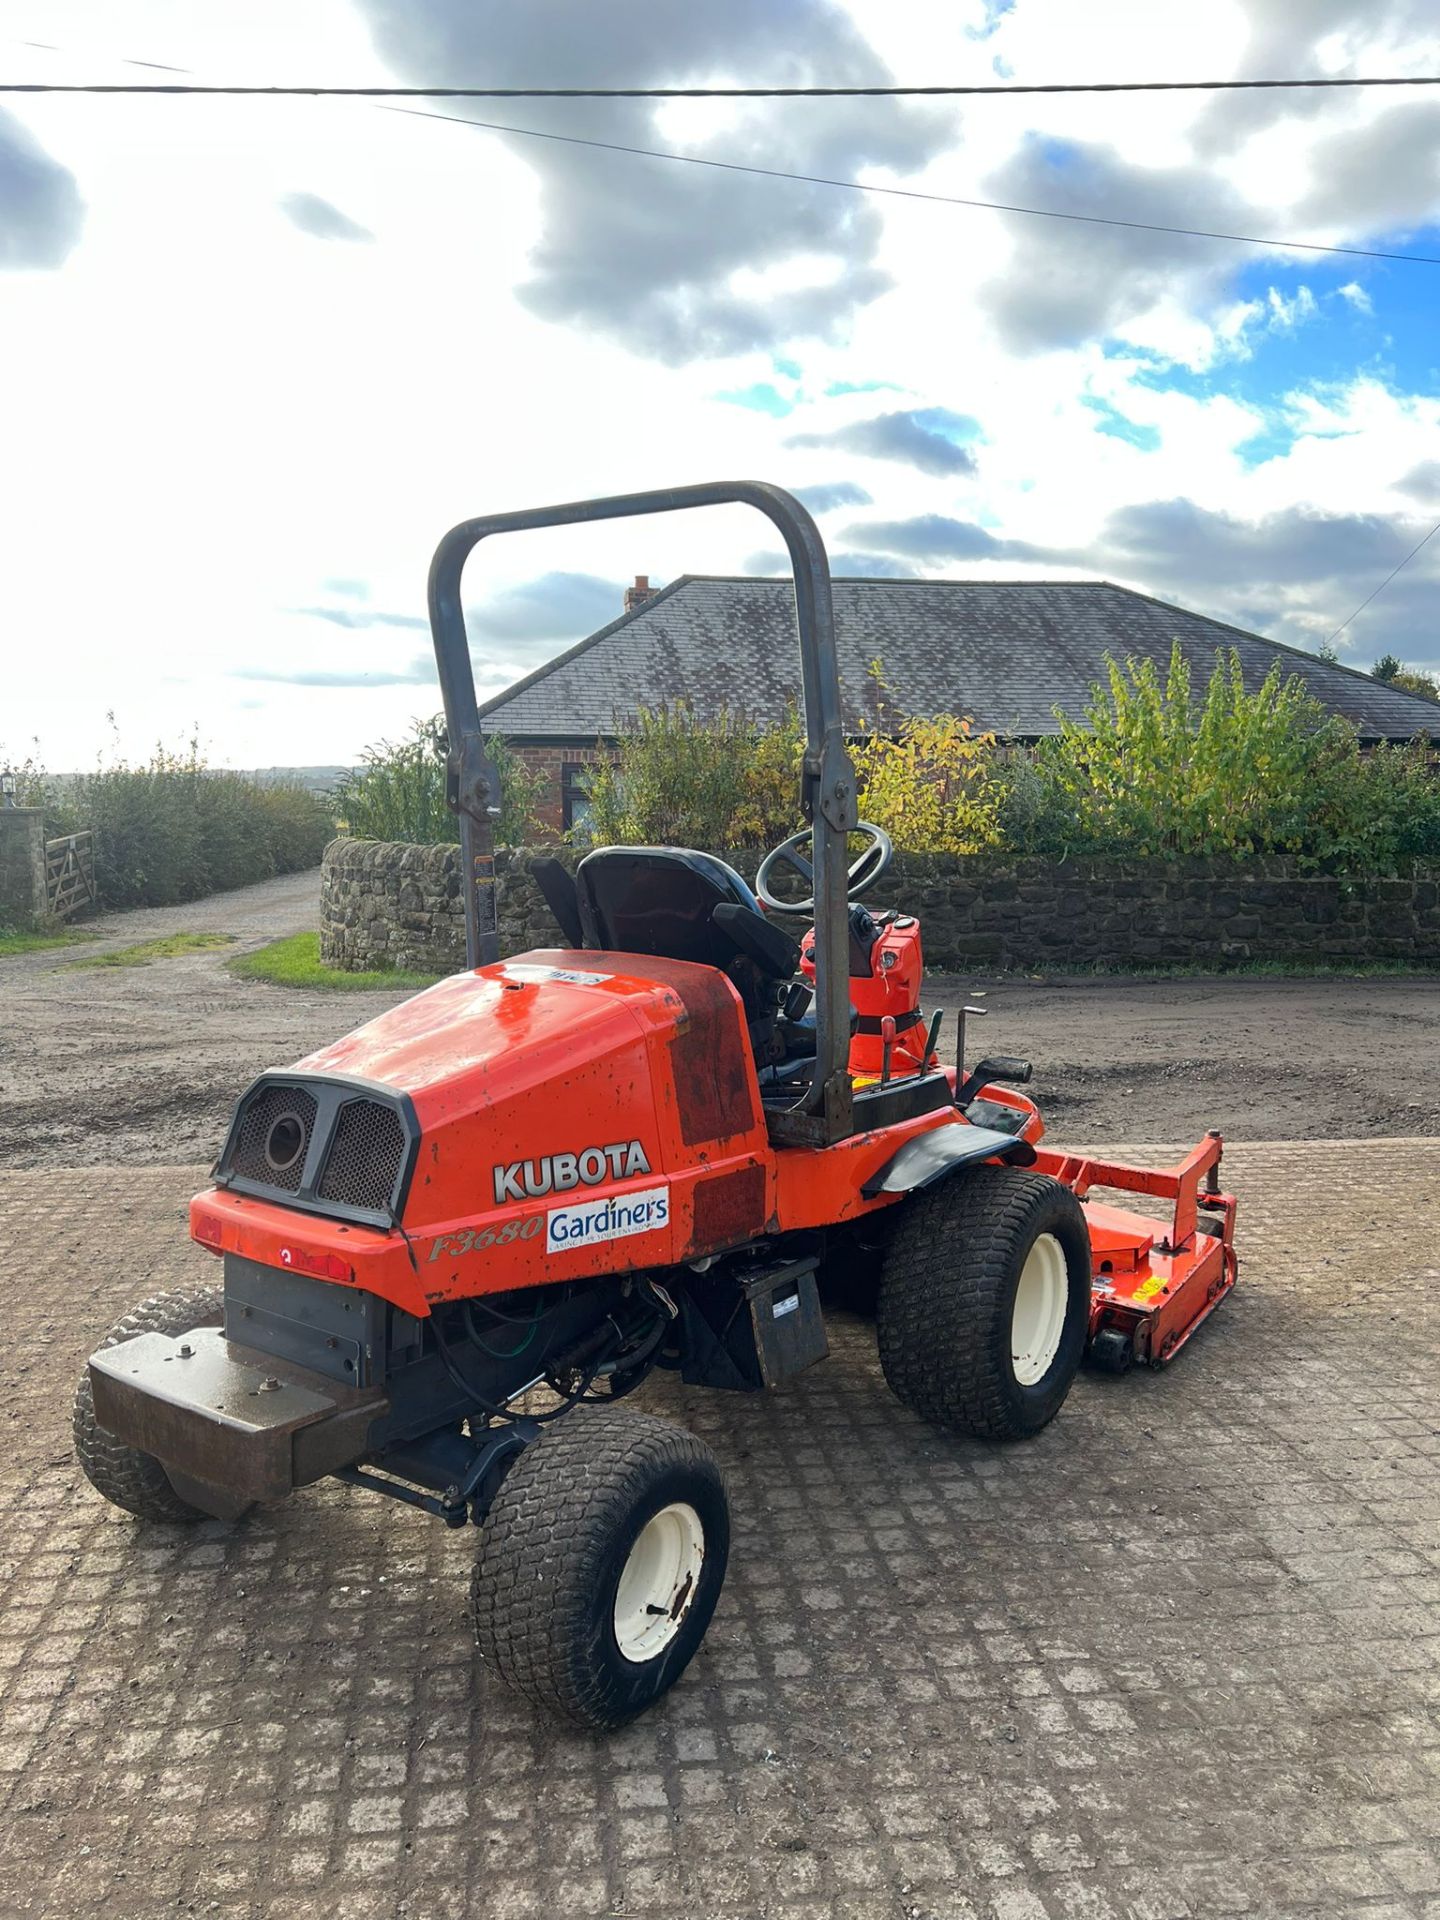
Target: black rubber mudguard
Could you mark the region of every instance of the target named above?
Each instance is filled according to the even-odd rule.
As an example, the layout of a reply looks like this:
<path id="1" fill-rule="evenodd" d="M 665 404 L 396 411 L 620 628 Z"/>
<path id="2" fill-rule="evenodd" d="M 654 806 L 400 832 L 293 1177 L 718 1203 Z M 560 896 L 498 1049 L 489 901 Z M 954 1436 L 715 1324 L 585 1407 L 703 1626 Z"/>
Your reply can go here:
<path id="1" fill-rule="evenodd" d="M 935 1127 L 907 1141 L 861 1188 L 866 1199 L 885 1193 L 908 1193 L 928 1186 L 965 1166 L 995 1159 L 1026 1167 L 1034 1163 L 1036 1154 L 1027 1141 L 987 1128 L 958 1123 Z"/>

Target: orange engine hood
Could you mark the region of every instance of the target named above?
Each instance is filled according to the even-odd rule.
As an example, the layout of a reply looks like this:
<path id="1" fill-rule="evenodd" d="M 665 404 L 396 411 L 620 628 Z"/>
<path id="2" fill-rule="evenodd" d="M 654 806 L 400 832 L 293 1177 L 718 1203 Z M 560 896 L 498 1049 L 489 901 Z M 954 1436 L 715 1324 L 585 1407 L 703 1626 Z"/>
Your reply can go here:
<path id="1" fill-rule="evenodd" d="M 407 1232 L 432 1231 L 489 1209 L 580 1187 L 609 1187 L 648 1175 L 672 1175 L 764 1148 L 765 1139 L 739 997 L 724 976 L 712 969 L 634 955 L 541 950 L 447 979 L 296 1064 L 303 1072 L 364 1078 L 411 1097 L 422 1138 L 403 1217 Z"/>

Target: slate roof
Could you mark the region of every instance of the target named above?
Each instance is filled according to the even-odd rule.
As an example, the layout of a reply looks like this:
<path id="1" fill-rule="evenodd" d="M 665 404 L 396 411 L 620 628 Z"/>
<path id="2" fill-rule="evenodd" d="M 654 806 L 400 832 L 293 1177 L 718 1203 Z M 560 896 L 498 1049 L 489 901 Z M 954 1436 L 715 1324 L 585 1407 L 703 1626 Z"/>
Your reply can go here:
<path id="1" fill-rule="evenodd" d="M 1363 738 L 1395 740 L 1440 729 L 1437 707 L 1359 672 L 1105 581 L 952 581 L 840 579 L 833 586 L 846 727 L 857 732 L 885 718 L 868 663 L 881 661 L 893 712 L 966 714 L 981 728 L 1023 739 L 1057 732 L 1056 705 L 1078 718 L 1108 654 L 1150 658 L 1163 668 L 1178 637 L 1198 689 L 1209 679 L 1217 649 L 1238 648 L 1247 686 L 1257 686 L 1278 658 L 1284 674 L 1299 673 L 1326 707 L 1352 721 Z M 725 705 L 762 720 L 778 718 L 799 692 L 790 582 L 780 579 L 686 575 L 481 707 L 495 730 L 516 741 L 581 741 L 611 735 L 634 709 L 686 697 L 703 716 Z"/>

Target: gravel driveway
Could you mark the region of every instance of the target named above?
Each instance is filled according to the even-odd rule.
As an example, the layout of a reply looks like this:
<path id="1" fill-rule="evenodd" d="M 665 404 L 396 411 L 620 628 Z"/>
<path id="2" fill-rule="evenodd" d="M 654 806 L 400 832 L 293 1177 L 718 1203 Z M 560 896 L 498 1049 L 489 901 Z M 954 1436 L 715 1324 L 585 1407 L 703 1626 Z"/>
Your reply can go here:
<path id="1" fill-rule="evenodd" d="M 1070 981 L 933 976 L 926 1004 L 953 1007 L 970 998 L 990 1011 L 971 1026 L 970 1051 L 1021 1052 L 1036 1061 L 1034 1088 L 1055 1134 L 1068 1140 L 1192 1138 L 1214 1125 L 1234 1139 L 1317 1139 L 1424 1134 L 1440 1129 L 1440 981 L 1409 979 L 1083 979 Z M 235 946 L 116 971 L 74 968 L 79 949 L 59 949 L 0 962 L 0 1166 L 171 1165 L 214 1158 L 237 1093 L 261 1070 L 287 1064 L 392 1005 L 400 994 L 298 990 L 239 980 L 225 969 L 229 956 L 316 925 L 319 876 L 312 870 L 183 906 L 109 915 L 90 924 L 109 948 L 187 930 L 233 933 Z M 942 1045 L 953 1044 L 953 1017 Z"/>
<path id="2" fill-rule="evenodd" d="M 391 1005 L 398 995 L 301 992 L 236 979 L 223 964 L 229 957 L 317 925 L 319 872 L 312 869 L 180 906 L 108 914 L 85 924 L 102 937 L 94 947 L 54 949 L 0 962 L 0 1166 L 48 1166 L 172 1164 L 214 1158 L 237 1093 L 265 1066 L 283 1065 Z M 184 931 L 232 933 L 235 945 L 124 969 L 75 968 L 75 959 Z"/>

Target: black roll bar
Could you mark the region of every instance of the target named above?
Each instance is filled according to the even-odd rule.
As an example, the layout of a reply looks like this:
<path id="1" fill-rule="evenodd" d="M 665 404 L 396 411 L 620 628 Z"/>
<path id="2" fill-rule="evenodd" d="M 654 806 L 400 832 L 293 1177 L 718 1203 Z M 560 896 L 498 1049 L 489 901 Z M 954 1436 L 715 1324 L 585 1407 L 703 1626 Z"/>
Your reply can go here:
<path id="1" fill-rule="evenodd" d="M 499 804 L 498 777 L 484 745 L 461 599 L 461 578 L 467 558 L 490 535 L 730 504 L 748 504 L 768 516 L 784 539 L 791 561 L 806 730 L 799 805 L 814 832 L 817 1053 L 814 1080 L 793 1114 L 810 1122 L 782 1130 L 799 1139 L 836 1140 L 851 1132 L 851 1090 L 847 1069 L 849 1026 L 846 835 L 858 818 L 854 775 L 843 734 L 829 565 L 822 538 L 810 514 L 790 493 L 763 482 L 706 483 L 478 517 L 452 527 L 436 549 L 429 573 L 428 606 L 449 737 L 446 798 L 460 819 L 465 885 L 467 964 L 472 967 L 499 959 L 492 824 Z"/>

